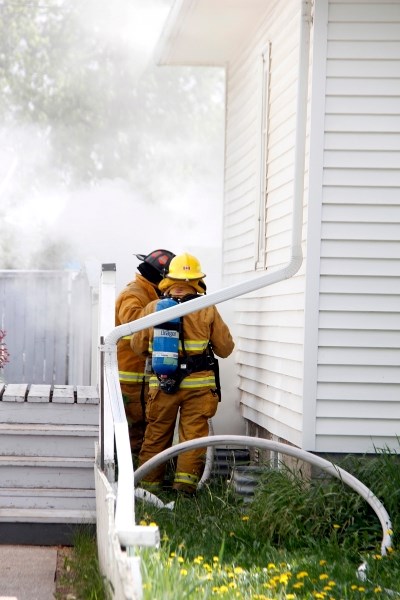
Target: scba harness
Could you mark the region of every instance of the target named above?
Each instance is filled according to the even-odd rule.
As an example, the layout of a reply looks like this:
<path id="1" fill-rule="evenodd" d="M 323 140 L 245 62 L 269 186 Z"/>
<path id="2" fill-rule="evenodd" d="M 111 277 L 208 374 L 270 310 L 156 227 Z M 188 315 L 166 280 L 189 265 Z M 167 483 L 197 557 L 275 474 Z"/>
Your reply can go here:
<path id="1" fill-rule="evenodd" d="M 216 392 L 220 402 L 221 398 L 221 392 L 219 372 L 219 364 L 213 352 L 210 341 L 202 354 L 187 354 L 184 339 L 183 318 L 181 317 L 161 324 L 154 328 L 152 363 L 152 369 L 159 381 L 160 389 L 167 394 L 173 394 L 177 392 L 183 379 L 195 372 L 210 370 L 214 373 Z M 194 293 L 181 298 L 173 297 L 159 301 L 157 310 L 162 309 L 199 297 Z M 182 354 L 179 354 L 179 341 L 181 345 Z M 170 301 L 165 304 L 165 300 Z"/>

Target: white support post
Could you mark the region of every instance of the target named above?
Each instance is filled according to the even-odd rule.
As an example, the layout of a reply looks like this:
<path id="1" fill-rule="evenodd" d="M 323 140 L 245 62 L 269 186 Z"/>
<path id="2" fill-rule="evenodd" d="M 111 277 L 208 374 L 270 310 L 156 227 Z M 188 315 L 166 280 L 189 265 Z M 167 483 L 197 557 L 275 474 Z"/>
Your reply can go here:
<path id="1" fill-rule="evenodd" d="M 99 292 L 99 325 L 98 329 L 99 333 L 98 348 L 100 343 L 100 337 L 106 335 L 109 331 L 115 327 L 115 310 L 116 288 L 116 265 L 112 263 L 110 264 L 102 264 Z M 110 397 L 107 382 L 104 380 L 104 414 L 104 463 L 107 467 L 106 472 L 114 462 L 114 431 Z M 98 352 L 98 371 L 100 374 L 100 352 Z"/>

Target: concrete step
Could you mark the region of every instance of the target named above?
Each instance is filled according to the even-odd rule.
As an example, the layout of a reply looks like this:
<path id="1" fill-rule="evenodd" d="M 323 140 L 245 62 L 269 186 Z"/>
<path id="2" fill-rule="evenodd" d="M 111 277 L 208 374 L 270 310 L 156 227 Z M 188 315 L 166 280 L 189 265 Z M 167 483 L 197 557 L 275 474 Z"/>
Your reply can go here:
<path id="1" fill-rule="evenodd" d="M 95 511 L 96 507 L 95 490 L 91 489 L 58 489 L 50 488 L 46 489 L 40 488 L 0 488 L 0 509 L 30 509 L 83 510 Z"/>
<path id="2" fill-rule="evenodd" d="M 35 488 L 80 489 L 94 489 L 94 461 L 89 458 L 50 457 L 10 456 L 0 456 L 0 488 Z"/>
<path id="3" fill-rule="evenodd" d="M 65 425 L 43 424 L 22 424 L 0 423 L 0 455 L 33 456 L 47 457 L 51 456 L 64 457 L 94 458 L 95 443 L 98 438 L 98 427 L 91 425 Z"/>

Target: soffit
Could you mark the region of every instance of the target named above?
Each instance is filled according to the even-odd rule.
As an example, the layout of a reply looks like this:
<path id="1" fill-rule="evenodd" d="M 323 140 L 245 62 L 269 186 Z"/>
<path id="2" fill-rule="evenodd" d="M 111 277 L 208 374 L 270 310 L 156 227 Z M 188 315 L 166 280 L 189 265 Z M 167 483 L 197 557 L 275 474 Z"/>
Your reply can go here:
<path id="1" fill-rule="evenodd" d="M 155 52 L 155 61 L 161 65 L 191 65 L 218 66 L 225 65 L 247 36 L 257 25 L 268 4 L 269 0 L 175 0 L 163 30 Z"/>

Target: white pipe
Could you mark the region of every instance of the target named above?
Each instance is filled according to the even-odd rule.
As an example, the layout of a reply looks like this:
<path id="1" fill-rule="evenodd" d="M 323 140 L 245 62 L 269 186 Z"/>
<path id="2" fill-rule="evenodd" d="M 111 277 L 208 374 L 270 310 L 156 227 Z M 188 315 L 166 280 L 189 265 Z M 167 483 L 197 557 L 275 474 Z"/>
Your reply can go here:
<path id="1" fill-rule="evenodd" d="M 134 480 L 135 486 L 150 472 L 156 467 L 181 453 L 190 449 L 201 448 L 209 445 L 228 444 L 235 444 L 266 449 L 295 457 L 316 466 L 345 483 L 355 491 L 372 507 L 379 519 L 382 527 L 383 535 L 381 546 L 381 554 L 385 555 L 387 549 L 391 547 L 391 520 L 383 505 L 370 489 L 348 472 L 334 464 L 316 455 L 289 445 L 282 443 L 249 436 L 229 435 L 217 435 L 209 437 L 205 437 L 180 443 L 158 454 L 139 467 L 135 473 Z"/>
<path id="2" fill-rule="evenodd" d="M 205 464 L 203 473 L 201 478 L 198 484 L 198 488 L 201 488 L 206 481 L 210 478 L 213 466 L 214 460 L 214 447 L 210 445 L 207 449 Z M 209 431 L 209 436 L 214 436 L 214 430 L 213 425 L 211 417 L 208 421 Z"/>

